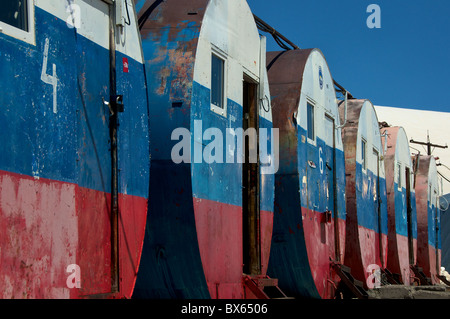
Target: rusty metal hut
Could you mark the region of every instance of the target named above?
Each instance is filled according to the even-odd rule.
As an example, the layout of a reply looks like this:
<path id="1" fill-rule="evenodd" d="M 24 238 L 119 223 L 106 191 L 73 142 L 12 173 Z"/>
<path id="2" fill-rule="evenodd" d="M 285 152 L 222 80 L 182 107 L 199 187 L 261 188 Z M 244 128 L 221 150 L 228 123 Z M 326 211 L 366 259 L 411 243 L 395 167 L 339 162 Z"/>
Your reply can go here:
<path id="1" fill-rule="evenodd" d="M 274 227 L 268 275 L 278 278 L 280 288 L 288 295 L 299 297 L 320 298 L 333 298 L 340 280 L 333 268 L 343 262 L 345 243 L 345 179 L 344 156 L 336 94 L 331 74 L 326 61 L 321 51 L 316 49 L 268 52 L 267 57 L 268 74 L 272 99 L 274 127 L 279 129 L 280 141 L 280 152 L 279 169 L 276 175 Z"/>
<path id="2" fill-rule="evenodd" d="M 343 125 L 342 132 L 344 145 L 346 178 L 346 249 L 344 264 L 350 267 L 352 276 L 363 282 L 366 288 L 373 288 L 375 284 L 372 274 L 376 269 L 385 269 L 387 258 L 387 205 L 385 171 L 382 144 L 377 115 L 373 105 L 368 99 L 351 99 L 340 103 L 339 109 Z M 372 279 L 368 280 L 370 275 Z"/>
<path id="3" fill-rule="evenodd" d="M 223 1 L 215 0 L 137 1 L 138 14 L 145 61 L 150 111 L 151 171 L 149 213 L 142 257 L 134 296 L 142 298 L 234 298 L 267 297 L 261 285 L 270 285 L 270 280 L 265 276 L 270 250 L 273 216 L 275 156 L 272 151 L 273 143 L 271 108 L 265 66 L 265 38 L 259 36 L 255 21 L 248 5 L 244 0 Z"/>
<path id="4" fill-rule="evenodd" d="M 395 278 L 397 282 L 406 285 L 410 285 L 414 277 L 414 273 L 410 267 L 416 264 L 417 254 L 417 224 L 415 192 L 413 182 L 413 175 L 414 173 L 409 146 L 409 142 L 405 130 L 401 127 L 383 127 L 381 131 L 383 146 L 385 153 L 385 161 L 386 183 L 388 210 L 388 250 L 387 269 Z"/>
<path id="5" fill-rule="evenodd" d="M 415 190 L 417 210 L 417 266 L 420 267 L 427 279 L 424 283 L 438 284 L 441 280 L 436 276 L 440 275 L 441 259 L 441 235 L 440 226 L 439 191 L 437 170 L 435 158 L 430 155 L 418 155 L 413 157 L 415 170 Z"/>

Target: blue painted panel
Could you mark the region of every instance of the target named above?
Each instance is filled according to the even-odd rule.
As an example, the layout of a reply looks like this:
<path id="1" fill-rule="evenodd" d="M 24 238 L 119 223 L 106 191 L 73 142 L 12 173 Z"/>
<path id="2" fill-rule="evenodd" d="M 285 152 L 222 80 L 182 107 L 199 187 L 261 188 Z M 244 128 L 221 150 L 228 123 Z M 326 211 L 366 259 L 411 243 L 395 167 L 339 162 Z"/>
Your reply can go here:
<path id="1" fill-rule="evenodd" d="M 440 212 L 438 208 L 433 205 L 428 201 L 428 207 L 427 205 L 428 215 L 427 217 L 428 221 L 428 244 L 439 249 L 441 249 L 441 241 L 440 239 L 441 235 L 440 218 Z M 436 226 L 438 230 L 436 233 Z M 437 221 L 436 219 L 437 216 Z"/>
<path id="2" fill-rule="evenodd" d="M 332 148 L 319 138 L 316 139 L 316 146 L 307 142 L 302 143 L 302 136 L 306 137 L 306 130 L 297 125 L 298 133 L 298 143 L 297 148 L 298 164 L 297 173 L 286 173 L 285 167 L 281 167 L 275 178 L 275 194 L 274 225 L 270 259 L 269 258 L 268 276 L 278 278 L 284 291 L 290 295 L 314 298 L 320 298 L 314 280 L 308 258 L 308 252 L 306 248 L 305 234 L 301 211 L 303 207 L 322 213 L 329 209 L 335 214 L 332 205 L 332 195 L 327 198 L 326 179 L 332 178 L 332 170 L 326 167 L 327 158 L 331 167 L 331 158 Z M 345 160 L 343 151 L 336 149 L 334 153 L 336 161 L 336 197 L 338 218 L 345 220 L 345 171 L 344 166 Z M 321 171 L 319 156 L 323 158 L 323 175 Z M 306 175 L 307 185 L 303 183 L 303 179 Z M 319 148 L 323 148 L 320 154 Z"/>
<path id="3" fill-rule="evenodd" d="M 381 182 L 380 187 L 380 193 L 382 198 L 381 201 L 381 205 L 380 209 L 382 213 L 381 216 L 381 233 L 388 235 L 388 220 L 387 199 L 387 193 L 386 180 L 382 178 Z"/>
<path id="4" fill-rule="evenodd" d="M 363 172 L 361 163 L 356 163 L 355 185 L 356 185 L 355 189 L 357 198 L 357 211 L 358 225 L 374 231 L 378 233 L 380 232 L 378 225 L 378 202 L 374 198 L 374 182 L 377 178 L 375 173 L 370 170 Z M 388 230 L 387 217 L 388 219 L 387 207 L 386 182 L 384 178 L 379 178 L 381 203 L 380 202 L 381 222 L 381 233 L 388 235 L 387 234 Z M 367 186 L 368 192 L 363 193 L 363 191 Z"/>
<path id="5" fill-rule="evenodd" d="M 156 159 L 171 160 L 171 151 L 176 142 L 171 142 L 172 131 L 177 128 L 185 128 L 190 130 L 191 122 L 190 114 L 191 100 L 195 100 L 198 98 L 192 96 L 193 70 L 195 60 L 191 51 L 187 51 L 186 48 L 180 47 L 180 43 L 188 42 L 197 39 L 199 35 L 199 27 L 193 27 L 187 28 L 181 28 L 171 32 L 170 28 L 163 29 L 158 33 L 151 33 L 146 36 L 142 36 L 142 44 L 146 62 L 145 65 L 147 81 L 147 90 L 149 99 L 150 117 L 150 129 L 151 151 L 152 159 Z M 185 71 L 182 79 L 175 64 L 176 62 L 172 56 L 175 52 L 185 58 L 184 67 Z M 181 83 L 185 83 L 184 92 L 180 89 Z"/>
<path id="6" fill-rule="evenodd" d="M 448 272 L 450 268 L 450 206 L 446 205 L 450 202 L 450 193 L 445 195 L 441 196 L 440 200 L 441 204 L 441 208 L 446 208 L 446 210 L 440 211 L 440 219 L 439 224 L 440 228 L 439 232 L 439 246 L 442 250 L 441 253 L 442 253 L 441 257 L 442 259 L 441 263 L 443 267 L 445 267 Z"/>
<path id="7" fill-rule="evenodd" d="M 316 145 L 306 142 L 302 143 L 302 136 L 306 136 L 306 130 L 298 125 L 298 169 L 300 181 L 302 207 L 304 207 L 319 212 L 324 212 L 329 208 L 332 212 L 332 217 L 336 213 L 332 211 L 332 206 L 330 202 L 327 202 L 326 178 L 332 173 L 326 166 L 326 154 L 332 153 L 332 148 L 319 138 L 316 138 Z M 345 185 L 345 159 L 343 151 L 335 148 L 336 172 L 336 192 L 337 200 L 338 218 L 346 220 Z M 307 189 L 302 182 L 303 176 L 307 176 Z M 323 173 L 321 173 L 320 156 L 324 159 L 322 165 Z M 322 148 L 322 156 L 320 154 L 319 148 Z"/>
<path id="8" fill-rule="evenodd" d="M 227 101 L 227 117 L 221 116 L 211 110 L 210 97 L 210 90 L 194 81 L 192 108 L 193 114 L 192 121 L 201 121 L 202 127 L 201 136 L 209 128 L 216 128 L 220 130 L 222 136 L 217 137 L 221 140 L 222 147 L 220 151 L 224 154 L 219 159 L 224 163 L 205 163 L 203 156 L 202 163 L 192 163 L 193 185 L 193 195 L 197 198 L 206 199 L 237 206 L 242 206 L 242 164 L 237 163 L 237 150 L 234 150 L 234 160 L 230 163 L 226 163 L 227 146 L 226 139 L 226 130 L 242 128 L 243 110 L 241 105 L 229 99 Z M 268 175 L 262 180 L 261 195 L 261 210 L 269 211 L 273 211 L 274 185 L 274 178 L 272 173 L 272 176 Z M 205 147 L 213 141 L 207 140 L 197 141 L 192 137 L 191 153 L 193 155 L 197 144 L 198 149 L 204 154 Z M 260 117 L 260 127 L 267 128 L 272 128 L 272 123 L 265 119 Z M 267 143 L 269 150 L 271 146 L 271 139 Z M 230 120 L 231 116 L 234 120 Z"/>
<path id="9" fill-rule="evenodd" d="M 0 33 L 0 71 L 2 75 L 0 103 L 2 107 L 0 114 L 0 124 L 3 131 L 8 133 L 0 136 L 3 151 L 0 156 L 0 169 L 16 173 L 70 182 L 76 182 L 76 148 L 77 140 L 76 127 L 77 117 L 73 103 L 76 99 L 75 83 L 71 76 L 76 73 L 76 68 L 73 62 L 76 56 L 76 50 L 73 42 L 68 40 L 67 26 L 60 32 L 55 32 L 56 26 L 52 23 L 45 23 L 53 17 L 36 7 L 36 47 Z M 47 73 L 51 73 L 53 63 L 57 64 L 57 75 L 60 80 L 59 89 L 63 83 L 73 90 L 58 90 L 58 114 L 53 114 L 53 105 L 52 86 L 41 81 L 41 74 L 45 36 L 50 38 L 49 55 Z M 60 45 L 68 48 L 67 52 L 59 49 Z"/>
<path id="10" fill-rule="evenodd" d="M 412 234 L 414 239 L 417 239 L 417 216 L 416 199 L 415 192 L 411 192 L 411 204 L 412 212 L 411 210 L 412 229 Z"/>
<path id="11" fill-rule="evenodd" d="M 146 85 L 144 65 L 130 58 L 117 51 L 116 56 L 117 63 L 116 68 L 117 83 L 116 88 L 118 94 L 123 95 L 124 113 L 119 113 L 118 146 L 118 167 L 121 173 L 119 175 L 119 192 L 142 197 L 148 197 L 150 161 L 149 114 L 146 91 Z M 129 71 L 128 73 L 123 72 L 122 58 L 127 58 Z"/>
<path id="12" fill-rule="evenodd" d="M 395 210 L 395 215 L 396 233 L 403 236 L 408 237 L 407 213 L 406 200 L 406 191 L 405 187 L 400 190 L 399 191 L 398 184 L 394 182 L 394 188 Z M 417 219 L 416 204 L 415 192 L 411 192 L 411 207 L 412 235 L 414 239 L 417 239 Z"/>
<path id="13" fill-rule="evenodd" d="M 106 192 L 110 191 L 110 177 L 109 112 L 107 107 L 103 105 L 102 97 L 109 101 L 109 51 L 76 33 L 74 29 L 68 28 L 65 21 L 60 20 L 42 9 L 35 7 L 36 36 L 36 47 L 0 33 L 0 71 L 4 80 L 0 82 L 0 90 L 5 93 L 0 96 L 0 104 L 4 107 L 0 113 L 0 124 L 7 134 L 1 134 L 0 141 L 4 150 L 0 155 L 0 169 L 26 175 L 72 183 L 88 188 Z M 148 197 L 148 121 L 142 118 L 140 114 L 146 114 L 147 108 L 143 66 L 132 59 L 128 58 L 133 73 L 126 76 L 117 71 L 118 79 L 123 82 L 119 89 L 129 107 L 123 117 L 125 124 L 130 119 L 137 119 L 132 127 L 136 130 L 119 130 L 119 141 L 133 140 L 133 161 L 125 161 L 120 164 L 122 169 L 121 180 L 122 185 L 128 185 L 126 190 L 127 194 Z M 53 113 L 53 87 L 40 79 L 44 56 L 45 38 L 49 43 L 47 74 L 52 74 L 52 65 L 56 64 L 56 73 L 58 78 L 57 95 L 57 113 Z M 124 160 L 129 149 L 124 143 L 124 148 L 119 144 L 119 161 Z M 125 167 L 137 168 L 140 174 L 136 174 Z"/>
<path id="14" fill-rule="evenodd" d="M 436 235 L 435 226 L 435 208 L 432 204 L 430 208 L 430 203 L 428 200 L 427 211 L 427 216 L 428 236 L 428 244 L 434 247 L 435 247 L 436 239 L 435 241 L 436 238 L 435 233 Z"/>

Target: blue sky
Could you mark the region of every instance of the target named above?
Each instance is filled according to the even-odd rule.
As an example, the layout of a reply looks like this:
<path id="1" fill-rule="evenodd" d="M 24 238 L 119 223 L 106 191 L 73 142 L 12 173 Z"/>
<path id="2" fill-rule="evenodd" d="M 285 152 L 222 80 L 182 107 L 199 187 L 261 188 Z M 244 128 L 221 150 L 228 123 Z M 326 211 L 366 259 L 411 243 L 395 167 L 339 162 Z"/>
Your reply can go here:
<path id="1" fill-rule="evenodd" d="M 246 0 L 253 12 L 301 48 L 318 48 L 322 50 L 335 80 L 358 98 L 368 98 L 376 105 L 450 112 L 450 0 L 444 0 L 340 0 Z M 370 4 L 378 4 L 381 10 L 381 29 L 371 29 L 367 27 L 366 20 L 372 14 L 365 11 Z M 268 52 L 281 50 L 269 34 L 265 34 L 268 38 Z"/>

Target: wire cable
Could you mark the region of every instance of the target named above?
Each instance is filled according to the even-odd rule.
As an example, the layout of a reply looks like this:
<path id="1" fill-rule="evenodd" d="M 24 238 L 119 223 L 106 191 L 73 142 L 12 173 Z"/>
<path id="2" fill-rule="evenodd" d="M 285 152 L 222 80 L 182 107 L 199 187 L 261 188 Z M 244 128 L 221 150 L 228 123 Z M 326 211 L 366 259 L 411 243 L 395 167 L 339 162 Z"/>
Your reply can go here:
<path id="1" fill-rule="evenodd" d="M 140 30 L 141 30 L 149 17 L 156 7 L 157 7 L 165 0 L 156 0 L 142 15 L 138 20 L 139 31 Z"/>
<path id="2" fill-rule="evenodd" d="M 301 49 L 282 35 L 276 30 L 265 22 L 255 15 L 253 15 L 256 24 L 258 29 L 263 32 L 265 32 L 271 34 L 276 43 L 284 50 L 299 49 Z"/>

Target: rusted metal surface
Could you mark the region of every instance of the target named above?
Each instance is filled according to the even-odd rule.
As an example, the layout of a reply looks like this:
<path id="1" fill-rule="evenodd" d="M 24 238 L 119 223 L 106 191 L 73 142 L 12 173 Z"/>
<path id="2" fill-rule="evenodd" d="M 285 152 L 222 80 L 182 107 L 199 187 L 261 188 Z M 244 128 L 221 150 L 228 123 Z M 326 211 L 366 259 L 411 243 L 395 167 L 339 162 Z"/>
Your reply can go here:
<path id="1" fill-rule="evenodd" d="M 194 153 L 199 150 L 200 158 L 207 143 L 203 138 L 204 131 L 211 128 L 219 129 L 225 137 L 226 129 L 244 128 L 244 97 L 243 79 L 255 85 L 255 92 L 264 91 L 263 75 L 259 71 L 261 42 L 251 11 L 245 1 L 184 1 L 179 0 L 161 2 L 147 1 L 138 13 L 141 20 L 148 8 L 152 11 L 142 26 L 141 33 L 146 63 L 148 92 L 150 99 L 152 176 L 151 193 L 156 195 L 150 199 L 150 216 L 142 261 L 135 292 L 136 297 L 165 298 L 241 298 L 246 295 L 243 274 L 264 275 L 268 263 L 273 215 L 273 176 L 261 175 L 253 190 L 244 195 L 243 178 L 248 177 L 241 163 L 206 163 L 202 158 L 196 162 Z M 224 109 L 211 107 L 211 58 L 213 54 L 225 61 L 226 67 Z M 176 164 L 172 159 L 172 148 L 177 142 L 172 139 L 172 131 L 183 127 L 191 132 L 189 142 L 194 152 L 189 161 Z M 256 116 L 257 122 L 250 125 L 259 129 L 272 127 L 271 116 L 267 117 L 260 109 Z M 248 221 L 244 213 L 245 198 L 250 197 L 254 208 Z M 251 261 L 243 254 L 250 245 L 254 253 Z M 253 175 L 260 175 L 260 167 L 253 167 Z M 250 229 L 251 236 L 245 237 L 243 228 Z M 243 154 L 234 154 L 236 159 Z"/>
<path id="2" fill-rule="evenodd" d="M 302 83 L 305 64 L 312 50 L 299 50 L 295 52 L 280 51 L 267 53 L 267 63 L 272 99 L 272 105 L 274 126 L 278 128 L 280 133 L 279 141 L 280 147 L 279 163 L 280 163 L 279 174 L 293 174 L 297 173 L 298 161 L 297 150 L 298 140 L 296 115 L 298 111 Z M 276 67 L 272 68 L 273 63 L 276 63 Z"/>
<path id="3" fill-rule="evenodd" d="M 147 39 L 150 35 L 154 41 L 161 41 L 163 36 L 167 36 L 166 41 L 170 42 L 177 38 L 179 33 L 189 28 L 198 29 L 201 25 L 209 0 L 198 0 L 186 1 L 176 0 L 170 2 L 166 1 L 162 1 L 155 7 L 144 21 L 140 30 L 143 39 Z M 158 1 L 147 1 L 138 13 L 138 19 L 140 20 L 148 14 L 148 10 L 152 7 L 153 3 Z M 183 46 L 180 49 L 190 50 L 186 45 L 190 42 L 183 42 Z M 176 6 L 176 10 L 172 9 Z M 165 31 L 169 31 L 168 35 Z"/>
<path id="4" fill-rule="evenodd" d="M 255 15 L 253 15 L 256 22 L 259 30 L 270 34 L 282 49 L 287 51 L 291 49 L 297 50 L 302 49 L 299 47 L 270 25 L 259 17 Z M 335 80 L 333 80 L 333 84 L 339 89 L 335 91 L 341 92 L 345 96 L 352 99 L 354 98 L 352 94 Z M 287 44 L 292 48 L 290 48 L 285 44 Z"/>
<path id="5" fill-rule="evenodd" d="M 32 20 L 36 27 L 35 46 L 25 46 L 21 40 L 3 33 L 0 37 L 0 57 L 2 68 L 1 91 L 10 93 L 1 95 L 0 123 L 7 134 L 0 135 L 2 151 L 8 155 L 0 159 L 0 265 L 0 298 L 127 298 L 131 296 L 138 267 L 145 229 L 149 179 L 147 102 L 145 89 L 145 80 L 137 31 L 131 27 L 122 31 L 128 37 L 111 49 L 108 34 L 110 6 L 98 0 L 94 11 L 90 2 L 82 1 L 77 3 L 85 13 L 82 17 L 82 27 L 75 29 L 66 27 L 66 4 L 62 2 L 30 1 L 34 7 Z M 114 86 L 118 95 L 123 94 L 124 102 L 129 108 L 119 117 L 123 124 L 113 132 L 119 141 L 115 154 L 121 174 L 112 178 L 112 161 L 108 117 L 111 112 L 101 99 L 108 101 Z M 112 219 L 112 203 L 117 206 L 115 225 Z M 113 202 L 111 194 L 114 178 L 116 187 Z M 134 13 L 130 7 L 130 24 L 134 22 Z M 110 59 L 110 48 L 118 60 Z M 127 61 L 126 71 L 121 61 Z M 131 47 L 139 50 L 130 53 Z M 110 71 L 116 74 L 110 78 Z"/>

